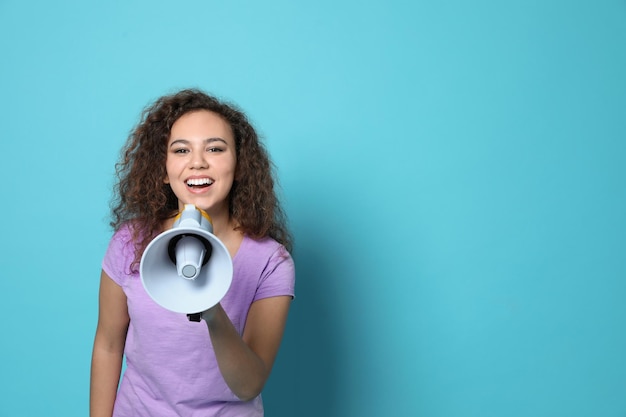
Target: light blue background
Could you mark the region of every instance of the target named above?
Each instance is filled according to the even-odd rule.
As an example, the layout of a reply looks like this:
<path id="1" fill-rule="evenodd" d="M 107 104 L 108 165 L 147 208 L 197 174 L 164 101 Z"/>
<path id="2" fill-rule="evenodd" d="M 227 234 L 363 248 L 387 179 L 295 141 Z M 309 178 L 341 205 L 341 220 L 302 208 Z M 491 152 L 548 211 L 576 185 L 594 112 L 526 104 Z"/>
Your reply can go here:
<path id="1" fill-rule="evenodd" d="M 264 394 L 268 416 L 587 417 L 626 416 L 626 8 L 625 0 L 577 1 L 387 1 L 246 2 L 129 0 L 104 2 L 0 0 L 0 107 L 2 151 L 2 245 L 0 254 L 1 416 L 83 416 L 87 414 L 90 354 L 96 320 L 99 266 L 110 235 L 107 216 L 115 162 L 122 144 L 148 101 L 182 87 L 200 87 L 241 105 L 262 133 L 278 167 L 284 200 L 296 239 L 297 295 L 277 364 Z"/>

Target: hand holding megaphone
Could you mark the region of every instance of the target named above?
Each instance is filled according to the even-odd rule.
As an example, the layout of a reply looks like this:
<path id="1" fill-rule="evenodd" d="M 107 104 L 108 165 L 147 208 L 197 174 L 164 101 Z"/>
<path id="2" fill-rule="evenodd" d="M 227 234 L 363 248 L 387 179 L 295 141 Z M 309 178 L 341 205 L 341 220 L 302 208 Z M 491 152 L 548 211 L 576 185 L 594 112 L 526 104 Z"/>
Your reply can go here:
<path id="1" fill-rule="evenodd" d="M 178 215 L 172 228 L 160 234 L 146 247 L 140 263 L 140 274 L 143 285 L 150 297 L 158 304 L 171 311 L 187 314 L 191 321 L 200 321 L 201 313 L 216 305 L 224 296 L 230 287 L 233 271 L 232 260 L 226 247 L 213 233 L 213 229 L 209 215 L 189 203 Z"/>

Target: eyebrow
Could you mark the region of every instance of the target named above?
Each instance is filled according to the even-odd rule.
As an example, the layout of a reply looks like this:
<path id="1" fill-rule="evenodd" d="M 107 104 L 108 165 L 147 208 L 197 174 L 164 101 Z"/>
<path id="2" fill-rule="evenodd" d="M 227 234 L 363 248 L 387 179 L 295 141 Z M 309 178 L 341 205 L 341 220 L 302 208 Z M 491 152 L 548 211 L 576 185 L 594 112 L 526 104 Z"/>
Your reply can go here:
<path id="1" fill-rule="evenodd" d="M 219 137 L 214 137 L 210 138 L 204 139 L 203 144 L 207 145 L 208 144 L 215 142 L 221 142 L 225 144 L 227 144 L 226 140 L 223 139 Z M 190 144 L 190 141 L 186 139 L 175 139 L 170 145 L 170 147 L 176 144 L 183 144 L 187 145 Z"/>

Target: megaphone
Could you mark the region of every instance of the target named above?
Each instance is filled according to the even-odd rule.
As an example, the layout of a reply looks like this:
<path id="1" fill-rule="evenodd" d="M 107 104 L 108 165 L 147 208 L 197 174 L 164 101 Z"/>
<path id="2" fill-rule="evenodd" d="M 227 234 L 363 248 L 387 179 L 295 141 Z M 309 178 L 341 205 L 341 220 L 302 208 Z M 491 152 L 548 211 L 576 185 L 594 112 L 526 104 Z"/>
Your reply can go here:
<path id="1" fill-rule="evenodd" d="M 159 305 L 171 311 L 187 314 L 190 321 L 199 321 L 202 312 L 216 305 L 225 295 L 231 284 L 233 272 L 232 260 L 226 247 L 213 233 L 213 227 L 208 214 L 188 203 L 176 218 L 172 228 L 158 235 L 149 243 L 144 252 L 140 264 L 140 277 L 146 292 Z"/>

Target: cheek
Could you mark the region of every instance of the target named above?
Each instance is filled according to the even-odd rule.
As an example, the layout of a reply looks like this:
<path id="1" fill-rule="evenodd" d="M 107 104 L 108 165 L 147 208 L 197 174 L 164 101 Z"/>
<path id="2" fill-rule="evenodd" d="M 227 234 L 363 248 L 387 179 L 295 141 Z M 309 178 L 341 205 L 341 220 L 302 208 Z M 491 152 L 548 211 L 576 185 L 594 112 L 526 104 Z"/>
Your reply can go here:
<path id="1" fill-rule="evenodd" d="M 169 176 L 170 177 L 169 171 L 171 171 L 167 168 L 169 168 L 166 164 L 166 169 L 164 169 L 162 174 L 163 180 L 163 181 L 165 184 L 169 184 L 170 182 Z"/>
<path id="2" fill-rule="evenodd" d="M 168 178 L 172 178 L 172 179 L 176 177 L 181 168 L 180 166 L 180 162 L 175 160 L 176 159 L 172 160 L 168 159 L 166 159 L 162 165 L 162 176 L 167 179 Z"/>

